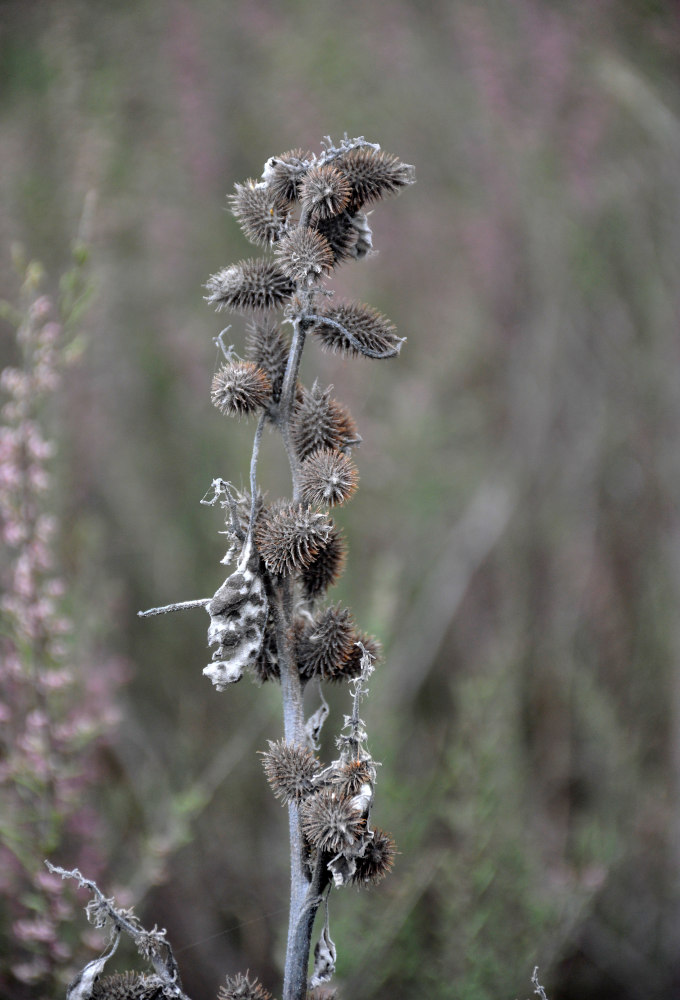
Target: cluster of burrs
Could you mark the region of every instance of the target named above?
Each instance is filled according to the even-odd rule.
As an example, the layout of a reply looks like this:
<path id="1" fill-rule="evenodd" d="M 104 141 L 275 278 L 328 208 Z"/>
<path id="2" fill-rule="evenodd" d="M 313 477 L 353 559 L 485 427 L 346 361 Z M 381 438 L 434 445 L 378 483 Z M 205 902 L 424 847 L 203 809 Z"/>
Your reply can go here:
<path id="1" fill-rule="evenodd" d="M 315 604 L 337 580 L 345 564 L 345 543 L 328 510 L 346 502 L 357 489 L 358 473 L 350 451 L 362 441 L 348 409 L 331 396 L 332 386 L 303 386 L 297 378 L 304 338 L 311 333 L 323 348 L 349 356 L 388 358 L 398 355 L 402 342 L 390 321 L 371 306 L 354 302 L 336 303 L 324 280 L 343 260 L 363 258 L 373 247 L 366 209 L 377 200 L 413 182 L 413 168 L 360 137 L 333 145 L 329 138 L 318 156 L 298 150 L 268 159 L 261 178 L 236 185 L 230 206 L 248 240 L 271 250 L 268 256 L 243 260 L 218 272 L 207 281 L 208 301 L 217 307 L 247 314 L 249 318 L 244 360 L 229 350 L 213 378 L 211 400 L 223 413 L 238 417 L 260 414 L 251 470 L 251 497 L 238 505 L 226 483 L 220 500 L 230 511 L 228 527 L 241 553 L 236 574 L 225 582 L 207 607 L 211 617 L 209 644 L 216 647 L 206 673 L 220 690 L 240 678 L 246 666 L 262 681 L 278 675 L 277 625 L 271 590 L 288 577 L 299 595 L 298 612 L 288 627 L 295 660 L 304 679 L 342 680 L 358 676 L 361 657 L 357 642 L 377 656 L 376 640 L 357 630 L 349 610 L 336 605 L 316 611 Z M 280 428 L 293 477 L 293 498 L 265 504 L 257 492 L 255 473 L 260 431 L 265 422 Z M 286 337 L 276 315 L 278 309 L 294 334 Z"/>
<path id="2" fill-rule="evenodd" d="M 328 930 L 328 892 L 332 886 L 376 884 L 391 869 L 396 848 L 390 836 L 370 826 L 376 770 L 357 709 L 380 648 L 378 642 L 358 628 L 348 607 L 322 601 L 343 570 L 347 547 L 330 511 L 352 498 L 359 480 L 351 451 L 362 441 L 349 410 L 331 395 L 332 386 L 304 386 L 299 379 L 300 362 L 306 339 L 348 358 L 388 359 L 397 356 L 403 343 L 391 322 L 373 307 L 357 302 L 337 302 L 326 282 L 338 264 L 366 257 L 373 249 L 368 210 L 374 202 L 414 182 L 413 168 L 361 137 L 334 144 L 327 138 L 319 155 L 296 150 L 267 160 L 261 179 L 235 185 L 230 206 L 246 237 L 269 252 L 224 268 L 209 279 L 207 300 L 217 308 L 244 314 L 248 320 L 243 358 L 224 343 L 224 330 L 216 340 L 224 357 L 212 380 L 211 401 L 226 416 L 258 416 L 250 465 L 249 492 L 241 493 L 223 479 L 215 479 L 205 503 L 222 505 L 231 545 L 222 563 L 236 562 L 236 567 L 212 597 L 151 610 L 149 615 L 201 605 L 209 613 L 208 643 L 214 653 L 204 672 L 219 691 L 240 680 L 246 671 L 259 681 L 279 680 L 282 688 L 285 739 L 270 743 L 264 758 L 265 773 L 275 793 L 292 811 L 291 848 L 293 891 L 283 1000 L 321 1000 L 335 965 L 335 949 Z M 329 709 L 324 700 L 306 723 L 302 713 L 302 693 L 311 680 L 322 682 L 350 681 L 355 704 L 338 740 L 339 758 L 324 768 L 316 755 L 320 730 Z M 257 489 L 257 466 L 262 433 L 267 424 L 281 432 L 291 471 L 292 496 L 271 501 Z M 269 1000 L 270 994 L 250 976 L 237 975 L 221 987 L 220 1000 Z M 313 976 L 307 980 L 307 961 L 314 914 L 324 898 L 327 918 L 316 949 Z"/>

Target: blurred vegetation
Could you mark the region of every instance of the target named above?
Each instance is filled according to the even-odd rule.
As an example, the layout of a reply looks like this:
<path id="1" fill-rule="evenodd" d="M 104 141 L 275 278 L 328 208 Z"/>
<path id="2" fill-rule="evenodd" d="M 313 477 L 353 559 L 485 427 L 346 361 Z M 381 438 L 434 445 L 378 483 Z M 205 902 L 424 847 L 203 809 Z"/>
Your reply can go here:
<path id="1" fill-rule="evenodd" d="M 343 516 L 351 557 L 338 594 L 385 643 L 387 656 L 364 712 L 380 770 L 376 821 L 394 834 L 401 851 L 392 877 L 379 891 L 332 900 L 344 996 L 368 998 L 428 996 L 486 1000 L 527 995 L 534 963 L 552 1000 L 670 997 L 680 988 L 678 956 L 680 845 L 680 525 L 678 288 L 680 180 L 679 16 L 674 5 L 646 1 L 567 5 L 540 0 L 388 0 L 373 4 L 324 0 L 115 2 L 5 0 L 0 6 L 0 296 L 12 299 L 10 244 L 18 239 L 55 274 L 63 270 L 87 191 L 97 192 L 92 255 L 98 296 L 87 317 L 88 350 L 62 401 L 59 465 L 63 561 L 73 587 L 75 624 L 100 635 L 132 664 L 119 735 L 96 806 L 108 817 L 111 892 L 122 885 L 170 935 L 191 996 L 212 996 L 224 975 L 247 967 L 275 988 L 284 946 L 287 885 L 286 818 L 267 790 L 255 752 L 279 734 L 276 691 L 242 686 L 218 698 L 202 676 L 206 624 L 201 614 L 139 622 L 137 609 L 212 594 L 222 577 L 219 514 L 197 504 L 214 476 L 245 482 L 252 427 L 225 423 L 207 400 L 220 321 L 204 306 L 201 285 L 212 271 L 250 252 L 225 206 L 232 183 L 259 174 L 267 156 L 298 146 L 315 149 L 323 135 L 363 134 L 417 167 L 418 185 L 375 217 L 375 259 L 339 273 L 339 292 L 370 301 L 392 318 L 408 341 L 398 362 L 352 364 L 311 350 L 305 363 L 349 405 L 359 424 L 361 489 Z M 287 493 L 284 465 L 271 440 L 263 443 L 271 493 Z M 4 326 L 0 361 L 13 360 Z"/>

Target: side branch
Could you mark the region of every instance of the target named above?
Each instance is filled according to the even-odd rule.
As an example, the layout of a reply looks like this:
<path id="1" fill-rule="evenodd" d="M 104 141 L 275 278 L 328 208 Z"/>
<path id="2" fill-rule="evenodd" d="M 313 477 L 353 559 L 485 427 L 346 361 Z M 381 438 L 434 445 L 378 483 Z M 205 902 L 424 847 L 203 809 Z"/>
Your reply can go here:
<path id="1" fill-rule="evenodd" d="M 397 338 L 398 343 L 396 347 L 383 351 L 376 351 L 364 345 L 341 323 L 327 316 L 312 314 L 306 314 L 305 319 L 311 322 L 331 326 L 341 332 L 347 339 L 353 348 L 366 357 L 377 359 L 387 359 L 399 355 L 403 343 L 405 342 L 406 338 Z"/>
<path id="2" fill-rule="evenodd" d="M 179 602 L 138 612 L 138 617 L 148 617 L 198 607 L 206 607 L 212 599 L 210 598 Z"/>

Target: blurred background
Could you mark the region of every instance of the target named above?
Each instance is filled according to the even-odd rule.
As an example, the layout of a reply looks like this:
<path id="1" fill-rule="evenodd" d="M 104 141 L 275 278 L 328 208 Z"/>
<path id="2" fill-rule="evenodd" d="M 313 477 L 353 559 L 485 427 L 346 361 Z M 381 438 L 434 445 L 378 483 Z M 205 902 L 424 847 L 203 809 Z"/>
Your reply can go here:
<path id="1" fill-rule="evenodd" d="M 283 0 L 136 0 L 5 0 L 0 3 L 0 296 L 16 302 L 20 283 L 10 264 L 12 243 L 43 263 L 54 295 L 87 203 L 93 300 L 80 325 L 87 342 L 48 415 L 49 434 L 58 441 L 50 503 L 59 520 L 58 553 L 78 668 L 119 706 L 82 794 L 95 820 L 77 851 L 68 837 L 54 845 L 53 859 L 70 867 L 88 857 L 104 890 L 169 932 L 190 996 L 211 998 L 225 975 L 247 970 L 278 991 L 287 919 L 287 819 L 267 788 L 256 752 L 281 735 L 277 689 L 244 683 L 218 696 L 203 676 L 206 619 L 199 611 L 141 621 L 138 609 L 212 594 L 224 576 L 221 513 L 198 503 L 215 476 L 245 484 L 253 424 L 228 422 L 208 403 L 217 334 L 226 321 L 205 306 L 202 286 L 212 272 L 253 252 L 226 208 L 232 184 L 259 175 L 268 156 L 297 147 L 316 151 L 323 136 L 362 135 L 417 167 L 417 185 L 377 206 L 371 220 L 377 256 L 340 268 L 332 287 L 385 311 L 408 341 L 396 362 L 344 361 L 308 345 L 302 377 L 332 385 L 359 425 L 361 490 L 339 517 L 351 548 L 346 573 L 331 596 L 353 607 L 359 626 L 379 636 L 387 652 L 364 708 L 373 753 L 381 763 L 374 821 L 395 836 L 400 852 L 392 876 L 377 890 L 333 894 L 330 912 L 342 997 L 507 1000 L 528 995 L 534 965 L 552 1000 L 658 1000 L 680 996 L 680 341 L 678 335 L 680 240 L 680 16 L 675 3 L 627 0 L 567 4 L 545 0 Z M 285 496 L 285 463 L 271 434 L 263 445 L 263 486 Z M 72 952 L 82 962 L 103 947 L 101 935 L 79 945 L 86 921 L 76 909 Z M 37 985 L 6 969 L 3 996 L 36 996 Z M 7 954 L 18 917 L 8 898 L 0 909 L 0 934 Z M 348 705 L 346 691 L 333 692 L 326 751 Z M 12 326 L 1 321 L 0 361 L 17 364 Z M 237 318 L 226 339 L 242 350 L 244 327 Z"/>

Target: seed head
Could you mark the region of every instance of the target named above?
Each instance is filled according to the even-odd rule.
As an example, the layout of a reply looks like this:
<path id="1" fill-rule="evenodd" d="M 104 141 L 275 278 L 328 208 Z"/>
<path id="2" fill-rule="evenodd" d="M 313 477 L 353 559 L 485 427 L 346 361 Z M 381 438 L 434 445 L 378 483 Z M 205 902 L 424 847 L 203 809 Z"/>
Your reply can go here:
<path id="1" fill-rule="evenodd" d="M 293 429 L 293 442 L 297 456 L 303 460 L 319 449 L 330 449 L 343 450 L 360 443 L 361 439 L 350 413 L 343 405 L 330 397 L 331 386 L 323 390 L 315 380 L 311 390 L 304 388 L 295 410 Z"/>
<path id="2" fill-rule="evenodd" d="M 300 183 L 314 158 L 311 153 L 297 149 L 277 156 L 271 157 L 265 164 L 262 178 L 277 199 L 289 204 L 299 200 L 299 193 Z"/>
<path id="3" fill-rule="evenodd" d="M 300 674 L 304 677 L 309 678 L 316 676 L 326 680 L 336 680 L 344 677 L 344 670 L 353 653 L 355 638 L 354 622 L 350 610 L 336 605 L 328 608 L 317 616 L 312 623 L 307 624 L 297 643 L 297 657 Z"/>
<path id="4" fill-rule="evenodd" d="M 272 994 L 261 985 L 256 978 L 250 980 L 248 974 L 244 975 L 238 973 L 235 977 L 226 976 L 226 983 L 219 988 L 218 993 L 218 1000 L 272 1000 Z"/>
<path id="5" fill-rule="evenodd" d="M 396 853 L 396 845 L 393 839 L 386 833 L 376 828 L 372 831 L 373 835 L 372 839 L 366 843 L 364 853 L 356 858 L 356 870 L 352 879 L 354 884 L 377 884 L 389 873 L 393 866 Z"/>
<path id="6" fill-rule="evenodd" d="M 287 232 L 281 239 L 274 250 L 283 271 L 292 281 L 310 284 L 332 270 L 334 263 L 334 255 L 328 242 L 323 235 L 313 229 L 298 227 Z"/>
<path id="7" fill-rule="evenodd" d="M 279 238 L 288 212 L 288 207 L 263 183 L 249 179 L 244 185 L 236 184 L 234 193 L 229 198 L 232 213 L 238 220 L 244 234 L 251 242 L 261 245 L 270 245 Z"/>
<path id="8" fill-rule="evenodd" d="M 240 417 L 249 415 L 267 403 L 272 394 L 271 382 L 264 371 L 251 362 L 232 362 L 227 364 L 223 364 L 213 377 L 211 389 L 211 401 L 224 414 Z"/>
<path id="9" fill-rule="evenodd" d="M 246 355 L 252 362 L 266 373 L 271 383 L 272 389 L 272 397 L 275 402 L 279 400 L 289 352 L 289 344 L 275 324 L 266 321 L 261 323 L 256 321 L 248 326 L 246 345 Z"/>
<path id="10" fill-rule="evenodd" d="M 349 799 L 340 797 L 331 789 L 323 789 L 305 801 L 302 807 L 302 824 L 304 832 L 309 841 L 320 850 L 336 853 L 348 848 L 358 839 L 364 827 L 364 821 L 359 813 L 354 810 Z"/>
<path id="11" fill-rule="evenodd" d="M 359 209 L 364 205 L 376 201 L 386 194 L 398 192 L 401 188 L 415 182 L 415 171 L 413 166 L 400 161 L 397 156 L 366 146 L 362 146 L 348 151 L 335 160 L 334 164 L 345 176 L 351 188 L 350 207 L 353 211 Z"/>
<path id="12" fill-rule="evenodd" d="M 353 649 L 351 654 L 344 666 L 341 679 L 349 679 L 357 677 L 361 674 L 361 663 L 363 654 L 361 648 L 357 643 L 360 642 L 368 653 L 373 657 L 374 662 L 380 661 L 382 657 L 382 644 L 374 637 L 365 633 L 355 633 Z"/>
<path id="13" fill-rule="evenodd" d="M 276 797 L 281 799 L 284 804 L 291 802 L 299 803 L 314 791 L 313 778 L 320 772 L 321 765 L 310 749 L 281 741 L 275 742 L 269 741 L 269 750 L 263 754 L 264 759 L 263 764 L 266 777 Z"/>
<path id="14" fill-rule="evenodd" d="M 164 990 L 162 981 L 155 975 L 149 976 L 130 971 L 122 973 L 118 973 L 104 978 L 95 983 L 92 992 L 92 1000 L 163 1000 L 171 995 Z"/>
<path id="15" fill-rule="evenodd" d="M 225 268 L 209 278 L 206 287 L 210 294 L 206 297 L 206 301 L 215 305 L 218 311 L 226 308 L 244 312 L 276 308 L 283 304 L 294 293 L 294 284 L 283 272 L 275 262 L 264 258 L 255 258 L 242 261 Z"/>
<path id="16" fill-rule="evenodd" d="M 345 208 L 349 201 L 351 193 L 350 185 L 344 174 L 331 164 L 310 167 L 300 184 L 300 196 L 302 204 L 311 214 L 315 219 L 328 219 L 338 215 Z"/>
<path id="17" fill-rule="evenodd" d="M 376 775 L 375 768 L 370 760 L 354 759 L 345 763 L 333 773 L 332 783 L 340 795 L 350 798 L 360 792 L 363 785 L 372 784 L 375 780 Z"/>
<path id="18" fill-rule="evenodd" d="M 349 499 L 357 488 L 359 476 L 357 468 L 349 457 L 341 452 L 333 449 L 321 449 L 313 452 L 301 465 L 299 471 L 299 482 L 302 499 L 308 503 L 320 506 L 329 506 L 340 505 Z"/>
<path id="19" fill-rule="evenodd" d="M 321 548 L 326 544 L 331 530 L 332 524 L 327 514 L 313 510 L 310 506 L 284 502 L 273 507 L 264 509 L 255 526 L 254 535 L 258 550 L 268 570 L 277 575 L 288 575 L 302 570 L 309 566 Z"/>
<path id="20" fill-rule="evenodd" d="M 399 353 L 403 340 L 397 337 L 394 325 L 376 309 L 362 303 L 346 303 L 326 308 L 322 314 L 331 322 L 319 321 L 311 331 L 318 336 L 323 346 L 328 350 L 348 356 L 357 356 L 361 354 L 370 357 L 386 358 L 395 356 Z"/>
<path id="21" fill-rule="evenodd" d="M 327 241 L 331 249 L 336 264 L 355 256 L 355 248 L 358 235 L 351 216 L 346 212 L 328 219 L 318 219 L 314 221 L 314 227 Z"/>
<path id="22" fill-rule="evenodd" d="M 343 570 L 346 557 L 346 546 L 337 526 L 333 525 L 326 544 L 319 551 L 317 555 L 309 565 L 301 572 L 300 577 L 305 597 L 313 599 L 321 595 L 338 580 Z"/>

